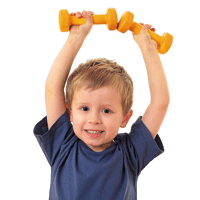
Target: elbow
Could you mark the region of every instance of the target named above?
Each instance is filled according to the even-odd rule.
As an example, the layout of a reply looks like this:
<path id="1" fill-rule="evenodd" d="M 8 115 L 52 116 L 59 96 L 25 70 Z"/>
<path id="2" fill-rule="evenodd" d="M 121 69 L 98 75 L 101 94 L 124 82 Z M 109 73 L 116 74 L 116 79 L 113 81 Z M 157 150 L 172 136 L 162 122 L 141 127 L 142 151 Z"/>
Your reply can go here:
<path id="1" fill-rule="evenodd" d="M 64 96 L 64 90 L 62 90 L 50 87 L 46 87 L 45 90 L 45 96 L 46 100 L 48 98 L 53 98 L 61 96 Z"/>
<path id="2" fill-rule="evenodd" d="M 168 101 L 164 102 L 164 103 L 160 105 L 160 110 L 163 112 L 167 113 L 167 112 L 169 105 L 170 101 Z"/>
<path id="3" fill-rule="evenodd" d="M 170 95 L 168 91 L 168 93 L 165 97 L 164 100 L 164 104 L 168 109 L 168 107 L 170 103 Z"/>
<path id="4" fill-rule="evenodd" d="M 160 98 L 153 99 L 151 102 L 152 106 L 153 104 L 155 108 L 156 107 L 162 110 L 166 110 L 166 112 L 170 103 L 170 97 L 169 93 L 166 95 L 160 96 Z"/>
<path id="5" fill-rule="evenodd" d="M 45 86 L 45 94 L 48 95 L 53 95 L 61 92 L 62 94 L 64 91 L 64 86 L 63 86 L 59 84 L 54 83 L 56 82 L 48 81 L 47 79 Z"/>
<path id="6" fill-rule="evenodd" d="M 160 109 L 166 112 L 167 112 L 170 102 L 170 96 L 169 95 L 167 96 L 159 103 L 158 104 Z"/>
<path id="7" fill-rule="evenodd" d="M 46 81 L 45 90 L 45 95 L 52 95 L 50 94 L 54 93 L 54 89 L 53 89 L 52 85 L 47 82 Z"/>
<path id="8" fill-rule="evenodd" d="M 162 93 L 160 100 L 161 98 L 161 105 L 166 106 L 164 107 L 168 107 L 170 103 L 170 94 L 168 89 L 166 89 L 165 91 L 164 89 L 163 95 Z"/>
<path id="9" fill-rule="evenodd" d="M 161 104 L 161 106 L 168 108 L 168 107 L 170 103 L 170 95 L 166 95 L 164 99 L 162 100 L 160 104 Z"/>

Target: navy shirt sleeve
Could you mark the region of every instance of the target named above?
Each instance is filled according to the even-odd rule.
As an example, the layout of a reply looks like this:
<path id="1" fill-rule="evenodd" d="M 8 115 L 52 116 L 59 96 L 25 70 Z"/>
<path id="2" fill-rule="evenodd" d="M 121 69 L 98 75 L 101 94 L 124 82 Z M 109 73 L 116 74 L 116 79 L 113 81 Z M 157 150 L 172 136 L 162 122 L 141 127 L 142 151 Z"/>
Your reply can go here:
<path id="1" fill-rule="evenodd" d="M 51 166 L 55 163 L 55 161 L 62 149 L 63 144 L 69 148 L 66 149 L 70 149 L 70 145 L 72 145 L 77 139 L 76 135 L 74 133 L 71 122 L 70 123 L 69 117 L 67 111 L 52 125 L 52 126 L 48 131 L 47 117 L 45 117 L 40 121 L 38 122 L 34 128 L 34 134 L 38 141 L 40 146 L 42 149 L 48 161 Z"/>
<path id="2" fill-rule="evenodd" d="M 155 139 L 152 136 L 150 132 L 141 119 L 143 117 L 139 117 L 136 122 L 132 125 L 130 134 L 120 134 L 122 148 L 124 149 L 129 160 L 137 176 L 138 176 L 143 169 L 147 166 L 147 164 L 159 155 L 164 152 L 164 148 L 160 138 L 158 134 Z"/>

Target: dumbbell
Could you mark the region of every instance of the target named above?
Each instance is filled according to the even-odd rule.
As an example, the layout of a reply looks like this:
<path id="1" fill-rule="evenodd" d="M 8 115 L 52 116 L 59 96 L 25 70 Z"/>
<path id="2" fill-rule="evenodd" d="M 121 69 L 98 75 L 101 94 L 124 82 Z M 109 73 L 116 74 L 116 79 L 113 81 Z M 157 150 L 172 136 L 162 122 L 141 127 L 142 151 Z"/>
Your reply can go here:
<path id="1" fill-rule="evenodd" d="M 117 15 L 116 10 L 113 8 L 108 8 L 107 11 L 108 12 L 104 15 L 92 15 L 93 20 L 93 24 L 107 24 L 108 30 L 113 30 L 117 29 L 118 18 Z M 68 11 L 64 9 L 59 11 L 59 24 L 61 32 L 65 32 L 69 31 L 70 26 L 73 25 L 80 25 L 86 22 L 86 19 L 84 18 L 80 18 L 80 19 L 75 16 L 73 16 L 69 15 Z"/>
<path id="2" fill-rule="evenodd" d="M 119 22 L 118 29 L 120 32 L 124 33 L 128 30 L 129 30 L 135 33 L 135 34 L 139 34 L 143 26 L 133 21 L 134 16 L 132 12 L 127 11 L 125 12 L 124 12 Z M 148 30 L 149 35 L 150 33 L 151 38 L 157 42 L 158 46 L 158 52 L 162 54 L 164 54 L 169 50 L 171 46 L 173 41 L 173 37 L 171 34 L 167 33 L 163 33 L 162 36 L 161 36 L 150 30 Z"/>

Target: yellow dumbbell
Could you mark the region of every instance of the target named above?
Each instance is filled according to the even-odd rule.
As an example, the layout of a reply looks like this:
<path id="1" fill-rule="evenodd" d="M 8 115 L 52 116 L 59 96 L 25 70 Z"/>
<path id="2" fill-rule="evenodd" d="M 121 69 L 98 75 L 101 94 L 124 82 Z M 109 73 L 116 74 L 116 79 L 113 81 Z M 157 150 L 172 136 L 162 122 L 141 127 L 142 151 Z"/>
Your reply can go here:
<path id="1" fill-rule="evenodd" d="M 118 21 L 116 10 L 113 8 L 108 8 L 107 11 L 108 12 L 104 15 L 92 15 L 93 20 L 93 24 L 107 24 L 108 30 L 113 30 L 117 29 L 117 25 Z M 64 9 L 59 11 L 59 24 L 61 32 L 65 32 L 69 31 L 70 26 L 73 25 L 80 25 L 86 22 L 86 19 L 84 18 L 80 18 L 80 19 L 75 16 L 73 16 L 69 15 L 68 11 Z"/>
<path id="2" fill-rule="evenodd" d="M 125 12 L 124 12 L 119 22 L 118 29 L 120 32 L 124 33 L 128 30 L 129 30 L 135 33 L 135 34 L 139 34 L 142 27 L 143 26 L 133 21 L 134 16 L 133 13 L 132 13 L 128 11 Z M 173 37 L 171 34 L 167 33 L 163 33 L 162 36 L 161 36 L 150 30 L 147 32 L 150 34 L 151 38 L 157 42 L 158 46 L 158 52 L 162 54 L 164 54 L 169 50 L 171 46 L 173 41 Z"/>

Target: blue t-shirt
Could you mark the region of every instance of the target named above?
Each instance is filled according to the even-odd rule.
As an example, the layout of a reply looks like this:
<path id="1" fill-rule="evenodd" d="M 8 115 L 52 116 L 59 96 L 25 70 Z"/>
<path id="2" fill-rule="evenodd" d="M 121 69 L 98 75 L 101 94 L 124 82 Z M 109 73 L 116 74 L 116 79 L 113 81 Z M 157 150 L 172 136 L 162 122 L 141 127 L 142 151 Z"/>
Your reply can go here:
<path id="1" fill-rule="evenodd" d="M 164 148 L 158 134 L 154 140 L 149 131 L 142 121 L 140 116 L 132 126 L 130 133 L 118 134 L 110 147 L 101 152 L 95 152 L 88 147 L 85 143 L 78 138 L 75 134 L 67 112 L 65 112 L 54 124 L 48 132 L 47 118 L 42 119 L 34 128 L 34 133 L 51 167 L 51 182 L 49 199 L 52 200 L 130 200 L 137 200 L 137 180 L 140 173 L 145 166 L 152 160 L 164 151 Z"/>

